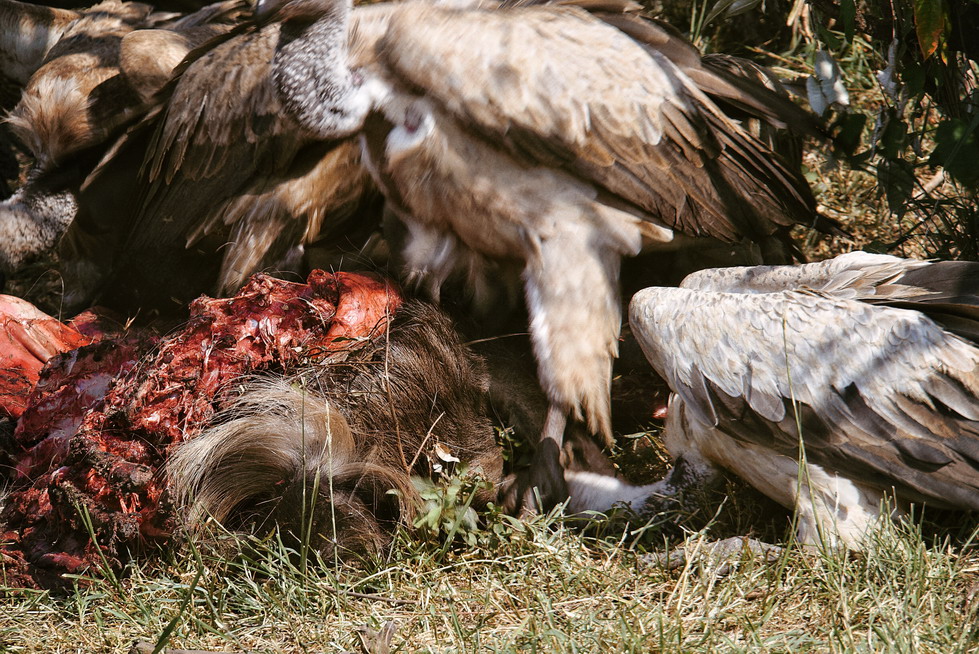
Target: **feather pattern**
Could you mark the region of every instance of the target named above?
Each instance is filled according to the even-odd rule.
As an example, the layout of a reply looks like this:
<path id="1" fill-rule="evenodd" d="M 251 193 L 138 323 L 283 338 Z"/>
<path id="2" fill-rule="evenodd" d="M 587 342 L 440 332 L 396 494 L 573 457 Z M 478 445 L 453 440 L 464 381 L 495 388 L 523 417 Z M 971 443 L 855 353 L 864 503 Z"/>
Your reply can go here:
<path id="1" fill-rule="evenodd" d="M 284 102 L 274 74 L 274 57 L 283 42 L 296 42 L 285 23 L 275 22 L 260 26 L 250 22 L 192 52 L 178 68 L 170 84 L 157 96 L 158 108 L 114 146 L 88 180 L 84 191 L 97 207 L 106 188 L 118 186 L 120 176 L 132 177 L 132 161 L 143 159 L 134 187 L 133 208 L 122 222 L 114 212 L 95 212 L 77 225 L 71 243 L 84 243 L 86 233 L 113 235 L 118 255 L 102 288 L 130 285 L 151 289 L 141 295 L 141 302 L 153 302 L 153 294 L 170 296 L 174 290 L 152 288 L 166 283 L 142 272 L 181 261 L 196 280 L 180 291 L 189 299 L 202 292 L 232 293 L 252 272 L 274 265 L 296 247 L 351 229 L 348 218 L 372 187 L 355 139 L 321 140 L 302 127 Z M 109 237 L 100 237 L 93 244 L 105 246 Z"/>
<path id="2" fill-rule="evenodd" d="M 857 253 L 809 266 L 708 271 L 688 277 L 680 289 L 650 288 L 635 294 L 629 319 L 651 363 L 681 400 L 687 416 L 718 435 L 794 458 L 802 441 L 807 460 L 844 477 L 885 490 L 894 489 L 899 498 L 958 508 L 979 509 L 979 347 L 949 332 L 918 311 L 861 302 L 863 296 L 877 302 L 875 288 L 913 295 L 922 291 L 898 283 L 902 275 L 934 264 Z M 735 461 L 714 460 L 715 465 L 737 469 Z M 810 285 L 820 290 L 782 290 Z M 859 269 L 868 271 L 861 281 Z"/>
<path id="3" fill-rule="evenodd" d="M 689 46 L 661 29 L 648 39 L 663 50 L 643 46 L 626 33 L 574 6 L 521 8 L 494 12 L 461 12 L 432 8 L 397 13 L 379 47 L 382 60 L 409 91 L 415 89 L 450 115 L 504 146 L 523 166 L 556 166 L 629 202 L 648 218 L 683 232 L 735 240 L 745 235 L 757 238 L 773 233 L 779 226 L 815 220 L 814 204 L 799 175 L 731 121 L 665 52 L 681 51 L 686 62 L 697 54 Z M 446 57 L 444 43 L 465 42 L 468 46 Z M 752 196 L 752 203 L 734 201 L 743 196 Z"/>

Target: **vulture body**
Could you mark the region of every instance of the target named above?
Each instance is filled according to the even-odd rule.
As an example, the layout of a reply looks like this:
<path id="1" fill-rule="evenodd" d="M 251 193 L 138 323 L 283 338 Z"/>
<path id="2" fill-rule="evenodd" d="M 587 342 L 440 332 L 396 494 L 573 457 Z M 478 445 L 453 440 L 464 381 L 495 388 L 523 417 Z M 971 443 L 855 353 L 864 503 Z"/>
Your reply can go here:
<path id="1" fill-rule="evenodd" d="M 25 184 L 9 199 L 0 204 L 0 272 L 14 272 L 31 257 L 52 248 L 79 212 L 77 192 L 80 183 L 96 164 L 110 142 L 148 109 L 152 96 L 166 82 L 173 67 L 196 45 L 228 30 L 244 11 L 245 3 L 235 0 L 217 3 L 185 17 L 154 12 L 149 4 L 108 0 L 82 11 L 55 10 L 7 0 L 0 8 L 0 16 L 7 38 L 0 42 L 0 55 L 12 64 L 3 72 L 25 85 L 21 98 L 7 119 L 12 131 L 34 156 Z M 12 37 L 27 30 L 34 36 L 29 44 Z"/>
<path id="2" fill-rule="evenodd" d="M 370 44 L 363 74 L 381 79 L 390 90 L 363 128 L 364 153 L 376 183 L 409 232 L 404 254 L 411 272 L 431 279 L 434 286 L 460 272 L 475 280 L 491 278 L 501 266 L 520 269 L 540 379 L 550 403 L 534 470 L 516 486 L 514 502 L 549 505 L 568 497 L 559 458 L 566 429 L 583 429 L 610 443 L 609 385 L 620 325 L 619 270 L 621 258 L 651 248 L 673 249 L 685 237 L 709 236 L 726 241 L 771 239 L 796 223 L 819 224 L 810 193 L 799 175 L 722 112 L 701 87 L 735 91 L 726 77 L 702 65 L 699 52 L 656 25 L 625 13 L 590 13 L 573 6 L 528 6 L 498 11 L 458 10 L 429 6 L 392 11 L 384 36 L 375 44 L 360 43 L 352 32 L 352 61 Z M 752 106 L 751 95 L 731 93 L 741 105 Z M 447 53 L 445 43 L 465 43 Z"/>
<path id="3" fill-rule="evenodd" d="M 312 242 L 343 243 L 347 252 L 356 251 L 378 224 L 375 197 L 356 139 L 323 140 L 297 125 L 295 116 L 284 109 L 284 96 L 275 79 L 276 62 L 290 58 L 275 52 L 310 21 L 317 8 L 293 2 L 282 21 L 239 30 L 225 43 L 213 43 L 193 54 L 177 72 L 175 81 L 155 100 L 163 105 L 121 141 L 82 187 L 81 202 L 84 217 L 70 232 L 62 256 L 77 288 L 69 288 L 68 305 L 84 306 L 100 294 L 99 302 L 129 307 L 177 303 L 201 292 L 232 293 L 250 273 L 262 269 L 290 266 L 302 247 Z M 781 124 L 779 117 L 802 128 L 808 118 L 776 93 L 765 92 L 756 79 L 768 79 L 747 61 L 736 71 L 731 58 L 709 57 L 700 64 L 699 55 L 680 38 L 625 13 L 622 4 L 594 5 L 595 14 L 674 56 L 695 70 L 706 92 L 722 99 L 739 118 L 753 116 Z M 389 4 L 357 8 L 351 15 L 351 46 L 356 67 L 369 65 L 391 14 L 403 10 Z M 753 99 L 740 86 L 763 93 Z M 123 200 L 116 196 L 120 187 L 128 191 Z"/>
<path id="4" fill-rule="evenodd" d="M 854 252 L 825 262 L 794 267 L 760 267 L 708 270 L 689 276 L 679 288 L 650 288 L 636 294 L 630 306 L 630 323 L 653 368 L 668 382 L 672 391 L 664 440 L 672 455 L 683 461 L 681 475 L 703 480 L 719 469 L 730 470 L 779 503 L 798 510 L 800 541 L 807 543 L 830 542 L 860 547 L 886 496 L 899 511 L 913 501 L 953 509 L 979 510 L 979 349 L 974 340 L 979 317 L 979 264 L 959 262 L 932 263 Z M 676 474 L 645 489 L 620 487 L 617 493 L 640 511 L 649 499 L 674 493 L 683 485 Z"/>
<path id="5" fill-rule="evenodd" d="M 121 142 L 82 188 L 81 201 L 96 204 L 106 188 L 138 188 L 121 206 L 135 208 L 135 219 L 92 210 L 67 235 L 68 257 L 81 270 L 96 270 L 84 292 L 134 294 L 136 302 L 164 298 L 168 288 L 186 291 L 211 274 L 226 291 L 256 267 L 270 264 L 355 206 L 371 186 L 364 165 L 408 235 L 402 251 L 410 276 L 427 279 L 434 296 L 445 279 L 460 274 L 474 287 L 500 286 L 503 271 L 517 270 L 522 278 L 541 381 L 550 403 L 537 471 L 519 494 L 529 496 L 535 486 L 546 505 L 565 498 L 565 489 L 558 455 L 568 418 L 606 443 L 610 438 L 609 382 L 621 317 L 618 283 L 620 259 L 648 248 L 674 248 L 687 237 L 781 241 L 794 223 L 836 229 L 816 215 L 811 195 L 800 174 L 720 110 L 712 98 L 773 123 L 807 125 L 808 115 L 760 85 L 741 83 L 719 67 L 706 66 L 695 48 L 661 26 L 633 15 L 623 3 L 587 3 L 591 11 L 570 4 L 449 8 L 420 3 L 368 6 L 353 11 L 341 0 L 294 0 L 259 4 L 257 13 L 279 20 L 244 32 L 189 60 L 169 88 L 167 104 Z M 161 262 L 177 260 L 176 279 L 159 280 Z M 221 250 L 220 270 L 193 267 Z M 112 170 L 129 176 L 142 169 L 138 184 L 119 184 Z M 108 250 L 119 254 L 108 270 L 99 265 Z"/>

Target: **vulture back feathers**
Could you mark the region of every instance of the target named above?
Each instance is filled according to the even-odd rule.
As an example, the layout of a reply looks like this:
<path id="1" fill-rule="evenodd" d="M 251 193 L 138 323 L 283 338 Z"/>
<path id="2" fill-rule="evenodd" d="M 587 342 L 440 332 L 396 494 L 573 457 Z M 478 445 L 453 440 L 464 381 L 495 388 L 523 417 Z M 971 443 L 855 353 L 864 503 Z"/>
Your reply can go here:
<path id="1" fill-rule="evenodd" d="M 159 106 L 117 143 L 82 187 L 81 204 L 92 209 L 70 229 L 63 247 L 64 258 L 81 273 L 83 283 L 75 292 L 79 303 L 101 295 L 102 301 L 122 306 L 176 307 L 202 292 L 232 293 L 252 272 L 281 266 L 293 251 L 322 238 L 359 245 L 376 224 L 362 225 L 349 219 L 374 202 L 367 172 L 361 165 L 359 147 L 354 139 L 323 140 L 302 127 L 285 105 L 274 74 L 277 49 L 297 38 L 287 21 L 258 25 L 249 23 L 191 53 L 175 72 L 172 80 L 156 98 Z M 120 204 L 111 199 L 111 188 L 131 188 L 130 202 Z M 112 262 L 105 262 L 105 251 L 113 253 Z M 298 16 L 296 23 L 308 26 L 309 21 Z"/>
<path id="2" fill-rule="evenodd" d="M 902 504 L 921 501 L 940 507 L 979 510 L 979 347 L 946 329 L 927 315 L 931 306 L 971 322 L 974 333 L 979 264 L 930 263 L 855 252 L 816 265 L 706 270 L 688 277 L 679 289 L 651 288 L 635 294 L 630 309 L 630 323 L 652 365 L 673 389 L 666 442 L 673 456 L 689 456 L 732 471 L 782 504 L 800 508 L 800 534 L 811 543 L 819 534 L 857 547 L 886 495 Z M 804 452 L 806 470 L 799 476 L 800 447 Z"/>

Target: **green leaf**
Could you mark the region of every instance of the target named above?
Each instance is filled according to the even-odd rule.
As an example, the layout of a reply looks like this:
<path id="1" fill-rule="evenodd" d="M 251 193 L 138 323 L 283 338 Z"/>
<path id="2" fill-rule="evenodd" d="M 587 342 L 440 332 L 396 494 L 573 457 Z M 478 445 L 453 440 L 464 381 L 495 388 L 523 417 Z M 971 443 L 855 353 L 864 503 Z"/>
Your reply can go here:
<path id="1" fill-rule="evenodd" d="M 880 153 L 886 159 L 893 160 L 900 159 L 908 143 L 907 127 L 906 123 L 891 116 L 879 136 L 878 144 Z"/>
<path id="2" fill-rule="evenodd" d="M 929 159 L 929 166 L 943 166 L 946 171 L 959 182 L 971 188 L 979 183 L 979 135 L 976 128 L 976 121 L 968 122 L 963 119 L 948 119 L 940 123 L 935 134 L 936 145 Z"/>
<path id="3" fill-rule="evenodd" d="M 925 86 L 925 67 L 916 62 L 909 62 L 904 68 L 902 72 L 902 78 L 910 97 L 918 97 L 923 93 Z"/>
<path id="4" fill-rule="evenodd" d="M 918 42 L 925 59 L 931 56 L 938 48 L 944 28 L 944 14 L 942 0 L 913 0 L 915 23 Z"/>
<path id="5" fill-rule="evenodd" d="M 821 24 L 816 24 L 815 27 L 817 34 L 822 42 L 826 44 L 829 50 L 837 51 L 842 47 L 843 43 L 839 37 Z"/>

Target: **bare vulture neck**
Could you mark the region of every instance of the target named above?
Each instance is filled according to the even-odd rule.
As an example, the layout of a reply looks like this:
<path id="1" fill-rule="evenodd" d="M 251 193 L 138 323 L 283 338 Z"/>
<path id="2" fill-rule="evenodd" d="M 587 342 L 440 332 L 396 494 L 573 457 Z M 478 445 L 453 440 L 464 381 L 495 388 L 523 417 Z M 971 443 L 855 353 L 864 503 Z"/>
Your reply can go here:
<path id="1" fill-rule="evenodd" d="M 282 25 L 282 38 L 274 59 L 274 78 L 285 107 L 301 125 L 320 138 L 329 139 L 345 136 L 359 128 L 371 106 L 371 95 L 365 87 L 360 76 L 352 72 L 348 65 L 348 27 L 351 8 L 349 1 L 341 0 L 333 4 L 314 21 L 290 20 Z"/>

